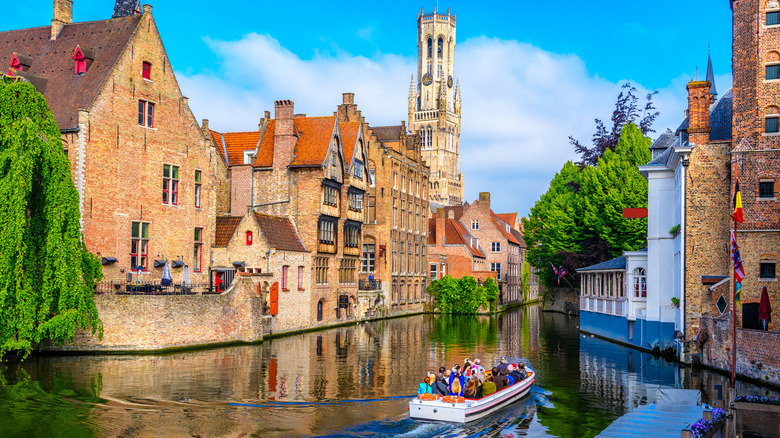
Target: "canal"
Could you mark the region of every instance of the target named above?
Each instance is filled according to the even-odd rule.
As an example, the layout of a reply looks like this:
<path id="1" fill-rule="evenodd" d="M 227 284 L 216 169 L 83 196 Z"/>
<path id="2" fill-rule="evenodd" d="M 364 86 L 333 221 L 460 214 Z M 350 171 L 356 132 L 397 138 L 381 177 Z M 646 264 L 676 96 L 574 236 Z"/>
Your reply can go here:
<path id="1" fill-rule="evenodd" d="M 701 389 L 705 403 L 716 397 L 712 385 L 729 383 L 723 375 L 679 366 L 578 332 L 578 317 L 543 312 L 535 305 L 493 317 L 451 317 L 424 315 L 368 323 L 270 340 L 263 344 L 161 355 L 31 357 L 22 364 L 5 364 L 0 377 L 0 437 L 35 436 L 209 437 L 268 436 L 535 436 L 594 437 L 622 413 L 653 400 L 658 386 Z M 480 357 L 485 365 L 503 356 L 528 358 L 538 374 L 533 394 L 485 419 L 466 426 L 424 423 L 408 419 L 407 403 L 426 371 Z M 763 387 L 740 382 L 739 394 L 779 396 Z"/>

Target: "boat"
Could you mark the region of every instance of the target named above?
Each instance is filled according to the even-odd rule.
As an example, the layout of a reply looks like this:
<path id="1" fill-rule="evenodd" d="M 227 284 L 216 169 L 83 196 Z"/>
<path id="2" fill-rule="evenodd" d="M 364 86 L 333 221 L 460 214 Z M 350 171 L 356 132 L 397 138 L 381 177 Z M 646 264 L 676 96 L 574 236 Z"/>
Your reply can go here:
<path id="1" fill-rule="evenodd" d="M 421 394 L 409 402 L 409 412 L 410 418 L 431 421 L 442 421 L 458 423 L 465 423 L 477 420 L 528 395 L 535 379 L 535 372 L 526 366 L 527 375 L 525 379 L 486 397 L 475 399 L 451 396 L 444 397 L 430 394 Z"/>

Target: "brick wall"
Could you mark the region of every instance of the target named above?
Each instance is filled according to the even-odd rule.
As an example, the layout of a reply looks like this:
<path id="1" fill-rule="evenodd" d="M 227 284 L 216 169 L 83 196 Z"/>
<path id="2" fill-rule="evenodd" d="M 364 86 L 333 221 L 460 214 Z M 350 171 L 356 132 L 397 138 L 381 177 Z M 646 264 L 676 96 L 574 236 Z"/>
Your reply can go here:
<path id="1" fill-rule="evenodd" d="M 103 340 L 79 329 L 73 342 L 62 346 L 44 346 L 45 351 L 136 351 L 195 346 L 238 341 L 251 342 L 262 340 L 262 304 L 255 281 L 246 277 L 237 277 L 231 289 L 220 295 L 176 296 L 140 296 L 96 295 L 95 300 L 99 316 L 105 326 Z"/>

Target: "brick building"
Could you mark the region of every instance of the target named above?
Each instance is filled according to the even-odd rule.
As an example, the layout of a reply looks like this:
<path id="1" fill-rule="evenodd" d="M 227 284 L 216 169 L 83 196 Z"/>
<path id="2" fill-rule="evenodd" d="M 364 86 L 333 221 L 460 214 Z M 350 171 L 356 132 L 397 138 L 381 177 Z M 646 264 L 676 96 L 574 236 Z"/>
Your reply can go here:
<path id="1" fill-rule="evenodd" d="M 455 219 L 457 207 L 448 209 L 439 208 L 429 221 L 428 242 L 428 258 L 431 281 L 442 278 L 448 274 L 457 279 L 467 276 L 473 276 L 478 282 L 490 277 L 496 279 L 497 273 L 488 269 L 486 253 L 480 248 L 479 243 L 469 231 L 462 221 Z"/>
<path id="2" fill-rule="evenodd" d="M 358 275 L 362 244 L 362 230 L 365 217 L 364 197 L 370 181 L 366 167 L 367 157 L 363 120 L 343 121 L 337 115 L 322 117 L 308 117 L 294 114 L 292 100 L 276 101 L 274 119 L 267 112 L 256 133 L 222 133 L 210 131 L 215 142 L 223 144 L 222 155 L 230 169 L 230 213 L 235 218 L 248 209 L 257 213 L 289 219 L 303 246 L 311 252 L 311 267 L 305 277 L 309 279 L 309 314 L 314 322 L 331 322 L 355 316 L 358 309 Z"/>
<path id="3" fill-rule="evenodd" d="M 367 284 L 368 275 L 374 274 L 373 287 L 380 287 L 386 297 L 390 314 L 422 311 L 424 304 L 430 302 L 430 297 L 426 292 L 428 281 L 427 245 L 428 237 L 427 221 L 428 217 L 429 171 L 422 158 L 417 135 L 407 135 L 405 123 L 400 125 L 369 128 L 371 135 L 368 145 L 369 160 L 368 167 L 373 180 L 368 192 L 368 220 L 365 230 L 361 271 L 362 284 Z"/>
<path id="4" fill-rule="evenodd" d="M 73 179 L 79 195 L 82 227 L 87 248 L 102 258 L 104 278 L 121 282 L 137 266 L 141 280 L 159 281 L 165 261 L 171 262 L 174 281 L 179 282 L 186 264 L 191 268 L 191 282 L 208 283 L 208 258 L 204 257 L 212 243 L 215 213 L 215 174 L 220 164 L 210 139 L 203 135 L 178 86 L 174 72 L 163 46 L 150 6 L 136 7 L 135 2 L 117 1 L 111 19 L 90 22 L 72 23 L 72 0 L 54 0 L 54 16 L 49 26 L 0 32 L 0 58 L 9 63 L 8 75 L 24 77 L 44 95 L 61 132 L 64 150 L 70 160 Z"/>

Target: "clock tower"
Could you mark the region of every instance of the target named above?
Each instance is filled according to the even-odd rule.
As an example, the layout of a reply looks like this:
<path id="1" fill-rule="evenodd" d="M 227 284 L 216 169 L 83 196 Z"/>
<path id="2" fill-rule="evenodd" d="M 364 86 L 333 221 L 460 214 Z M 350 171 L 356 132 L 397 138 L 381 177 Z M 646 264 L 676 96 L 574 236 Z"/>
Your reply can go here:
<path id="1" fill-rule="evenodd" d="M 409 93 L 409 126 L 412 132 L 418 134 L 420 139 L 422 157 L 430 169 L 429 192 L 429 201 L 445 205 L 460 205 L 463 201 L 463 183 L 459 160 L 459 144 L 461 109 L 460 86 L 454 78 L 454 50 L 456 42 L 456 16 L 448 10 L 446 14 L 441 14 L 434 8 L 433 13 L 425 14 L 423 10 L 418 14 L 417 25 L 418 67 L 417 82 L 413 75 Z"/>

